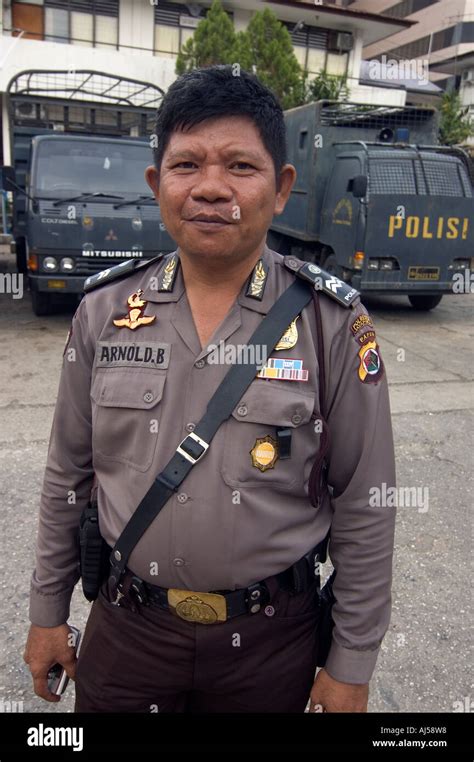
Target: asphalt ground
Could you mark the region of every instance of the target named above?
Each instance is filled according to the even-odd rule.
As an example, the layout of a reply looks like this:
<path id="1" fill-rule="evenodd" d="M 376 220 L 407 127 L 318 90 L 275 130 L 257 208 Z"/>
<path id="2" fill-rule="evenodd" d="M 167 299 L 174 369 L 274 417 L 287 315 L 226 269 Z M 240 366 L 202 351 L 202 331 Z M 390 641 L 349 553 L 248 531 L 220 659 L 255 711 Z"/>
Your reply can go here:
<path id="1" fill-rule="evenodd" d="M 374 320 L 389 381 L 396 448 L 398 487 L 420 489 L 418 506 L 399 507 L 395 551 L 392 619 L 371 685 L 370 712 L 440 712 L 469 711 L 472 694 L 469 657 L 471 524 L 469 512 L 472 502 L 473 446 L 473 324 L 474 294 L 446 296 L 434 312 L 416 313 L 403 296 L 363 299 Z M 0 711 L 12 701 L 25 712 L 72 711 L 74 691 L 71 683 L 59 704 L 48 704 L 33 695 L 30 676 L 22 657 L 28 626 L 28 602 L 29 580 L 33 566 L 38 504 L 64 344 L 73 308 L 41 319 L 32 314 L 28 292 L 19 300 L 0 292 L 1 368 L 0 402 L 2 423 L 0 432 L 2 501 L 1 534 Z M 83 629 L 89 608 L 78 587 L 74 595 L 70 621 Z M 5 250 L 0 251 L 0 272 L 14 272 L 14 262 Z"/>

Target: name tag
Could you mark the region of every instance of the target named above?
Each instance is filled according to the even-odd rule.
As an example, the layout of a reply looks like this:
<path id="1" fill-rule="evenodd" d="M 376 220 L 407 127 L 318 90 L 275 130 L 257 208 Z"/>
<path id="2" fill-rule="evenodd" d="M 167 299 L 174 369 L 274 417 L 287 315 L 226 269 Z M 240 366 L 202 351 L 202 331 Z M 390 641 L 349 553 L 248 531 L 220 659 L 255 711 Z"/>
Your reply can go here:
<path id="1" fill-rule="evenodd" d="M 106 342 L 98 341 L 96 347 L 96 367 L 143 367 L 164 369 L 168 368 L 170 356 L 171 345 L 166 343 L 154 342 Z"/>

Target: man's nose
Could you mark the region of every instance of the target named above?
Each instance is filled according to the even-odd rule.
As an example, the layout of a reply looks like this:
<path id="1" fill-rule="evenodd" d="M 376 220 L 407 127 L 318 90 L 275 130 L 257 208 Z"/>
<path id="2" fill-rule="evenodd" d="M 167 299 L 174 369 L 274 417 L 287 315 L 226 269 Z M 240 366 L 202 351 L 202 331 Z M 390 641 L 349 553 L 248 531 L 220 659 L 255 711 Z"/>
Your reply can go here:
<path id="1" fill-rule="evenodd" d="M 196 181 L 191 190 L 191 197 L 196 199 L 203 198 L 210 202 L 214 202 L 219 199 L 226 200 L 232 200 L 233 192 L 226 181 L 225 176 L 225 168 L 214 166 L 210 167 L 202 168 L 201 172 L 196 177 Z"/>

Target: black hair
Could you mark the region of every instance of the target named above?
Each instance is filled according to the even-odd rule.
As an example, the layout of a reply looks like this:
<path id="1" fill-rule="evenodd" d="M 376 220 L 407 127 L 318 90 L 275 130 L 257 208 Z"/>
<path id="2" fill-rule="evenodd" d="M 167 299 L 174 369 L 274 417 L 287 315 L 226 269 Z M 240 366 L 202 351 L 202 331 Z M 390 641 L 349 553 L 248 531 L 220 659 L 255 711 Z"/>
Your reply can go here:
<path id="1" fill-rule="evenodd" d="M 207 119 L 229 116 L 247 116 L 255 123 L 265 147 L 273 159 L 276 180 L 278 188 L 280 170 L 286 162 L 286 134 L 282 108 L 276 96 L 254 75 L 240 68 L 236 69 L 237 64 L 230 65 L 216 65 L 195 69 L 182 75 L 169 87 L 157 111 L 155 131 L 157 145 L 153 150 L 155 166 L 160 171 L 162 159 L 171 135 L 175 131 L 183 131 Z"/>

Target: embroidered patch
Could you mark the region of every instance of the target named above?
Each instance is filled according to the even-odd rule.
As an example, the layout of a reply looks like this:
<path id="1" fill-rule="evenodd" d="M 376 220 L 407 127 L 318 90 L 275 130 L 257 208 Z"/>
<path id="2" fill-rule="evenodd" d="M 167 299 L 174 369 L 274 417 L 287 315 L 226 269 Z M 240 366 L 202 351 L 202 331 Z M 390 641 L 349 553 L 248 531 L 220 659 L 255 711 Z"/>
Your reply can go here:
<path id="1" fill-rule="evenodd" d="M 158 285 L 158 292 L 172 292 L 173 290 L 176 277 L 178 270 L 178 266 L 180 262 L 178 255 L 173 255 L 164 267 L 159 276 Z"/>
<path id="2" fill-rule="evenodd" d="M 376 335 L 374 331 L 365 331 L 362 335 L 354 337 L 357 342 L 362 346 L 366 344 L 371 341 L 376 341 Z"/>
<path id="3" fill-rule="evenodd" d="M 168 368 L 169 364 L 171 345 L 166 343 L 154 342 L 113 342 L 99 341 L 96 345 L 96 367 L 141 367 L 165 369 Z"/>
<path id="4" fill-rule="evenodd" d="M 264 293 L 269 268 L 262 259 L 259 259 L 251 275 L 246 292 L 246 296 L 261 301 Z"/>
<path id="5" fill-rule="evenodd" d="M 351 325 L 351 330 L 354 336 L 361 330 L 369 327 L 374 329 L 374 326 L 370 316 L 364 314 L 360 314 Z"/>
<path id="6" fill-rule="evenodd" d="M 363 346 L 359 351 L 360 364 L 358 371 L 359 378 L 362 382 L 369 383 L 377 382 L 382 377 L 383 371 L 383 365 L 378 346 L 375 341 L 370 341 Z"/>

